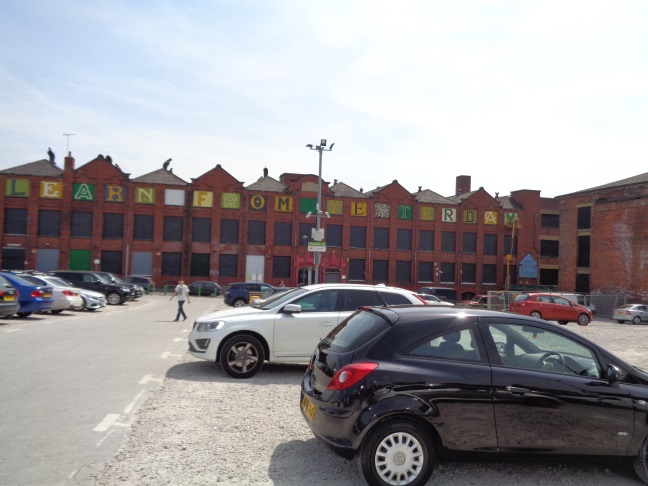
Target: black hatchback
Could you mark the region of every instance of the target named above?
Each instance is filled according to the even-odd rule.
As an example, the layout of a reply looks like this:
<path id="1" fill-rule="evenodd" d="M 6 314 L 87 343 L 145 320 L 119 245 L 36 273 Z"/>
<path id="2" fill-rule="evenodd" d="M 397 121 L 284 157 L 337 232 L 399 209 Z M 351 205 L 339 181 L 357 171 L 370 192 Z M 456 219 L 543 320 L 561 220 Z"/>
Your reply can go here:
<path id="1" fill-rule="evenodd" d="M 302 414 L 314 434 L 344 458 L 357 457 L 365 479 L 372 485 L 421 485 L 427 483 L 437 459 L 447 451 L 626 457 L 633 460 L 636 472 L 644 483 L 648 481 L 648 375 L 577 334 L 541 320 L 486 310 L 407 306 L 360 309 L 319 342 L 303 379 L 300 402 Z"/>

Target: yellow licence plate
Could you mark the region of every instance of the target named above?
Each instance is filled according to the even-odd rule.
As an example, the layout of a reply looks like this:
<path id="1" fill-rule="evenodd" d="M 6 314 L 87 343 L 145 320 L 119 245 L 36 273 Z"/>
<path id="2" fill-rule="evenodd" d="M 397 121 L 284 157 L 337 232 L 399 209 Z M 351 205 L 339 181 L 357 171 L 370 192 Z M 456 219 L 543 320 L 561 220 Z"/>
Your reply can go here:
<path id="1" fill-rule="evenodd" d="M 44 293 L 44 298 L 50 298 L 51 296 L 51 294 L 49 293 Z"/>
<path id="2" fill-rule="evenodd" d="M 15 300 L 15 296 L 13 295 L 4 295 L 3 301 L 13 301 Z"/>
<path id="3" fill-rule="evenodd" d="M 307 397 L 304 396 L 303 401 L 302 399 L 301 407 L 304 412 L 308 418 L 312 421 L 316 412 L 316 406 L 309 401 Z"/>

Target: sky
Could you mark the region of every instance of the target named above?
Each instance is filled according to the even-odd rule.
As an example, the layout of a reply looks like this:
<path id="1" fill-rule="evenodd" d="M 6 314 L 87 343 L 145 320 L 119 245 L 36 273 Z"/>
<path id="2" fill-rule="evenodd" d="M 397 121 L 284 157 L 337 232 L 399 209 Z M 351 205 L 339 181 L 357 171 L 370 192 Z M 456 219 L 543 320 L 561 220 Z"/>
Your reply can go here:
<path id="1" fill-rule="evenodd" d="M 482 187 L 492 195 L 524 189 L 539 190 L 544 198 L 568 194 L 648 172 L 648 5 L 647 1 L 551 0 L 408 0 L 329 0 L 320 3 L 301 0 L 110 0 L 2 0 L 0 10 L 0 170 L 47 158 L 50 146 L 60 167 L 68 150 L 75 156 L 77 168 L 104 153 L 134 178 L 159 169 L 169 157 L 173 173 L 189 183 L 218 164 L 246 186 L 261 178 L 265 167 L 277 181 L 284 172 L 319 174 L 319 155 L 305 144 L 335 143 L 333 150 L 322 154 L 321 178 L 367 191 L 397 181 L 411 193 L 426 188 L 445 196 L 454 195 L 457 175 L 471 175 L 472 190 Z"/>

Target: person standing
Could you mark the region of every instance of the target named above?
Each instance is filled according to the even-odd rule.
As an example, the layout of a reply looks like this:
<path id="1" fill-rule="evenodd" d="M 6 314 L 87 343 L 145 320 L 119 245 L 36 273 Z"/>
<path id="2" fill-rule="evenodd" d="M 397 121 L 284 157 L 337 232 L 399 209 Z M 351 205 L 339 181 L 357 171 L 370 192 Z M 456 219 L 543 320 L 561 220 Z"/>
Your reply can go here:
<path id="1" fill-rule="evenodd" d="M 174 322 L 178 321 L 180 316 L 183 315 L 183 320 L 188 319 L 183 309 L 183 307 L 185 300 L 190 304 L 189 293 L 189 288 L 185 285 L 182 279 L 178 281 L 178 284 L 175 288 L 174 294 L 171 296 L 170 300 L 177 296 L 178 304 L 178 310 L 176 318 L 175 317 Z"/>

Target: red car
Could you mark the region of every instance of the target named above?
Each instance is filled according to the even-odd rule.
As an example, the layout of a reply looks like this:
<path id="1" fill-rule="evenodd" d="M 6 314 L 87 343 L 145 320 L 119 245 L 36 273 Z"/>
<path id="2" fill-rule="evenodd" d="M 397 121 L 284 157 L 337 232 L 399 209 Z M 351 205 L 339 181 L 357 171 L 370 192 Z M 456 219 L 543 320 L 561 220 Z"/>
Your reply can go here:
<path id="1" fill-rule="evenodd" d="M 510 312 L 546 320 L 554 320 L 563 325 L 569 322 L 575 322 L 582 326 L 588 325 L 593 318 L 592 312 L 587 308 L 577 304 L 561 296 L 544 293 L 523 293 L 516 296 L 509 306 Z"/>

